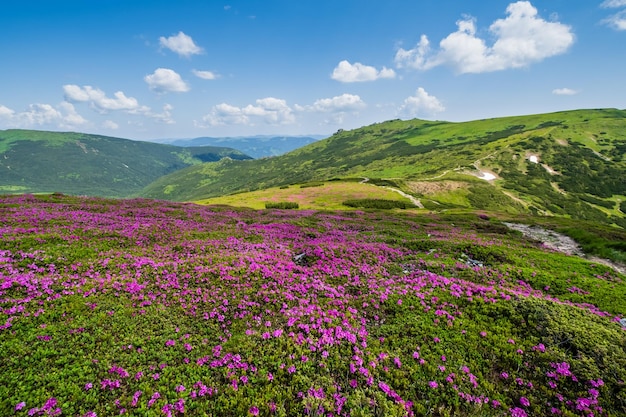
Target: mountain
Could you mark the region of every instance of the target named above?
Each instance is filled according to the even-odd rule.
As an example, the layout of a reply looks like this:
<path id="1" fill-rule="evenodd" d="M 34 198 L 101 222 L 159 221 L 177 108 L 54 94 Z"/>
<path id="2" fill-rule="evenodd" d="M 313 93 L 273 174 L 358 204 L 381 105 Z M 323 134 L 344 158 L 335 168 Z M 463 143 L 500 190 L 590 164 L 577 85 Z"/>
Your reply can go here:
<path id="1" fill-rule="evenodd" d="M 254 158 L 258 158 L 281 155 L 293 150 L 315 142 L 326 136 L 254 136 L 250 137 L 200 137 L 192 139 L 169 139 L 158 141 L 182 147 L 197 146 L 226 146 L 240 151 Z"/>
<path id="2" fill-rule="evenodd" d="M 274 158 L 248 161 L 225 160 L 188 167 L 157 180 L 143 190 L 142 196 L 182 201 L 191 201 L 215 196 L 311 181 L 365 177 L 376 183 L 390 184 L 420 199 L 426 208 L 437 209 L 472 208 L 517 213 L 531 213 L 585 219 L 618 224 L 625 228 L 626 196 L 626 162 L 623 157 L 626 150 L 626 111 L 613 109 L 593 109 L 490 119 L 459 123 L 417 120 L 394 120 L 349 131 L 340 131 L 330 137 Z"/>
<path id="3" fill-rule="evenodd" d="M 125 197 L 133 195 L 150 183 L 160 177 L 186 167 L 204 162 L 217 161 L 225 157 L 242 160 L 251 158 L 238 151 L 223 147 L 192 147 L 184 148 L 170 145 L 79 133 L 68 132 L 64 133 L 26 130 L 0 130 L 0 193 L 37 193 L 60 192 L 69 194 L 114 197 Z"/>

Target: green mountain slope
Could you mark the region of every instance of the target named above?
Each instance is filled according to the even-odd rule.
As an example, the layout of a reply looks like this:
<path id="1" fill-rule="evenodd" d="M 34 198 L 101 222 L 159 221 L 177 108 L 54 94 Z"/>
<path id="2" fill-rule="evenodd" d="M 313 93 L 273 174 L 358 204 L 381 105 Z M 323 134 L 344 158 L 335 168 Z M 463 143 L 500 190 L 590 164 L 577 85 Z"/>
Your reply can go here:
<path id="1" fill-rule="evenodd" d="M 375 179 L 383 179 L 420 198 L 427 208 L 474 208 L 519 213 L 526 212 L 586 219 L 619 224 L 625 227 L 626 175 L 626 110 L 598 109 L 501 118 L 460 123 L 415 120 L 405 121 L 396 120 L 377 124 L 350 131 L 340 131 L 330 137 L 279 157 L 250 161 L 224 161 L 193 166 L 159 179 L 144 189 L 142 196 L 184 201 L 308 181 L 322 181 L 334 178 L 365 177 Z"/>
<path id="2" fill-rule="evenodd" d="M 0 193 L 23 193 L 60 192 L 72 194 L 114 197 L 125 197 L 135 194 L 148 184 L 160 177 L 191 165 L 212 161 L 217 161 L 225 157 L 236 159 L 250 159 L 239 151 L 222 147 L 198 147 L 188 148 L 79 133 L 67 133 L 21 130 L 0 130 Z"/>

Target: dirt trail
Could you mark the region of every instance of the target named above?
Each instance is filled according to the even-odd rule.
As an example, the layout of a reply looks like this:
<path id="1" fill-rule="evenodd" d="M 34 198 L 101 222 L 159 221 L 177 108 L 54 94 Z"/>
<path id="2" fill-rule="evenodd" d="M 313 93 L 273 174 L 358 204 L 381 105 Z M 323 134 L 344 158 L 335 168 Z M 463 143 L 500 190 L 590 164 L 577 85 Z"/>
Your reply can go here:
<path id="1" fill-rule="evenodd" d="M 398 193 L 404 197 L 408 199 L 416 206 L 423 209 L 424 207 L 420 200 L 396 188 L 388 186 L 381 187 Z M 368 183 L 370 178 L 364 177 L 362 181 L 359 182 L 362 183 Z M 373 184 L 371 184 L 375 186 L 377 185 Z"/>
<path id="2" fill-rule="evenodd" d="M 525 236 L 542 242 L 547 247 L 553 250 L 576 256 L 582 257 L 590 261 L 602 264 L 610 267 L 620 274 L 626 274 L 626 266 L 611 261 L 593 256 L 587 256 L 576 242 L 568 236 L 537 226 L 533 226 L 522 224 L 503 222 L 507 227 L 522 232 Z"/>
<path id="3" fill-rule="evenodd" d="M 387 186 L 382 187 L 398 193 L 404 197 L 409 199 L 412 203 L 418 207 L 423 209 L 424 207 L 420 200 L 396 188 L 391 187 Z"/>

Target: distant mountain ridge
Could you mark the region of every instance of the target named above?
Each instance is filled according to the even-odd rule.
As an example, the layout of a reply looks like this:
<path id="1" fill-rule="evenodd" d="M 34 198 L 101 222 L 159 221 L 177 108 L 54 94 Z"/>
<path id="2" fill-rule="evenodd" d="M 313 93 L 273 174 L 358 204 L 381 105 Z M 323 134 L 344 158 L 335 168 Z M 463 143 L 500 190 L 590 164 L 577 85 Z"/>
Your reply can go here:
<path id="1" fill-rule="evenodd" d="M 135 195 L 147 185 L 162 176 L 195 164 L 219 160 L 226 157 L 239 160 L 251 158 L 241 152 L 225 147 L 179 147 L 171 145 L 71 132 L 52 132 L 15 129 L 0 131 L 0 193 L 41 193 L 60 192 L 69 194 L 111 197 L 127 197 Z"/>
<path id="2" fill-rule="evenodd" d="M 298 136 L 269 136 L 257 135 L 248 137 L 201 137 L 190 139 L 167 139 L 159 140 L 158 142 L 184 147 L 197 146 L 224 146 L 238 150 L 254 158 L 260 158 L 281 155 L 301 147 L 305 146 L 325 137 L 320 135 Z"/>
<path id="3" fill-rule="evenodd" d="M 347 131 L 340 131 L 330 137 L 274 158 L 249 161 L 222 161 L 189 167 L 157 180 L 141 193 L 145 197 L 184 201 L 193 201 L 211 197 L 311 181 L 326 181 L 333 179 L 369 178 L 390 183 L 421 200 L 426 207 L 437 210 L 465 208 L 546 215 L 554 215 L 612 223 L 626 228 L 626 159 L 626 111 L 614 109 L 592 109 L 490 119 L 459 123 L 417 120 L 394 120 Z"/>

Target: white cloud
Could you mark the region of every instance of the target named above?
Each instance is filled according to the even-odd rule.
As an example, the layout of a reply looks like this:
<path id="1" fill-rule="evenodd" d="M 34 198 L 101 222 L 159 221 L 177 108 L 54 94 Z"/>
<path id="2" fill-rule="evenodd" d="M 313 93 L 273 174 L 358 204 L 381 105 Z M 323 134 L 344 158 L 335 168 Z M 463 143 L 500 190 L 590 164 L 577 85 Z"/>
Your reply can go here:
<path id="1" fill-rule="evenodd" d="M 605 0 L 600 6 L 604 8 L 613 8 L 626 7 L 626 0 Z"/>
<path id="2" fill-rule="evenodd" d="M 195 70 L 196 69 L 192 70 L 193 74 L 197 76 L 199 78 L 207 80 L 213 80 L 218 78 L 218 76 L 216 73 L 209 71 L 205 71 Z"/>
<path id="3" fill-rule="evenodd" d="M 61 104 L 67 115 L 65 118 L 70 123 L 75 117 L 77 125 L 81 123 L 70 102 L 81 102 L 88 103 L 91 108 L 102 114 L 106 114 L 112 111 L 123 111 L 129 114 L 150 118 L 162 123 L 169 124 L 175 123 L 171 116 L 172 106 L 168 104 L 164 105 L 162 113 L 154 113 L 149 106 L 140 105 L 136 99 L 132 97 L 127 97 L 123 92 L 119 91 L 114 94 L 114 98 L 107 97 L 102 90 L 88 86 L 81 87 L 76 85 L 63 85 L 65 99 L 69 101 Z M 108 129 L 117 129 L 119 126 L 114 122 L 110 120 L 106 120 L 102 126 Z"/>
<path id="4" fill-rule="evenodd" d="M 114 98 L 109 98 L 102 90 L 88 86 L 81 87 L 76 85 L 64 85 L 63 87 L 65 100 L 72 102 L 88 102 L 92 108 L 99 112 L 104 113 L 114 110 L 134 111 L 140 108 L 138 101 L 132 97 L 128 97 L 121 91 L 114 93 Z"/>
<path id="5" fill-rule="evenodd" d="M 15 113 L 13 110 L 3 105 L 0 105 L 0 118 L 10 119 Z"/>
<path id="6" fill-rule="evenodd" d="M 295 117 L 292 110 L 287 104 L 285 100 L 272 97 L 265 98 L 256 100 L 254 105 L 250 104 L 242 108 L 225 103 L 214 106 L 208 114 L 204 116 L 202 120 L 211 126 L 239 124 L 240 125 L 254 125 L 255 120 L 260 119 L 266 123 L 272 125 L 280 125 L 289 124 L 295 122 Z"/>
<path id="7" fill-rule="evenodd" d="M 318 113 L 323 113 L 327 114 L 328 119 L 323 122 L 327 124 L 343 124 L 347 114 L 358 115 L 358 111 L 366 107 L 365 102 L 357 95 L 345 93 L 344 94 L 330 98 L 317 99 L 312 105 L 302 106 L 296 106 L 297 111 L 306 111 Z"/>
<path id="8" fill-rule="evenodd" d="M 259 116 L 265 119 L 266 123 L 273 124 L 289 124 L 294 122 L 295 120 L 292 110 L 287 104 L 285 100 L 271 97 L 256 100 L 256 105 L 248 105 L 243 110 L 244 114 L 252 116 Z"/>
<path id="9" fill-rule="evenodd" d="M 82 125 L 86 124 L 87 120 L 82 117 L 75 109 L 75 108 L 71 103 L 64 101 L 59 104 L 59 108 L 62 115 L 62 119 L 60 125 L 62 127 L 70 127 Z"/>
<path id="10" fill-rule="evenodd" d="M 626 8 L 610 16 L 601 22 L 611 27 L 616 30 L 626 30 Z M 615 8 L 626 7 L 626 0 L 608 0 L 601 4 L 601 7 L 608 8 Z"/>
<path id="11" fill-rule="evenodd" d="M 405 99 L 403 104 L 398 110 L 398 114 L 407 117 L 416 117 L 419 115 L 426 114 L 431 115 L 445 110 L 445 108 L 441 102 L 436 97 L 431 95 L 421 87 L 416 90 L 416 94 Z"/>
<path id="12" fill-rule="evenodd" d="M 16 112 L 4 106 L 0 105 L 0 118 L 5 121 L 8 126 L 20 128 L 26 128 L 39 127 L 43 126 L 48 127 L 70 129 L 88 123 L 85 119 L 77 113 L 73 105 L 68 102 L 62 102 L 56 107 L 49 104 L 42 104 L 38 103 L 29 105 L 25 111 L 21 112 Z"/>
<path id="13" fill-rule="evenodd" d="M 41 125 L 50 124 L 60 120 L 62 116 L 61 112 L 49 104 L 38 104 L 30 104 L 28 110 L 17 115 L 26 125 Z"/>
<path id="14" fill-rule="evenodd" d="M 485 40 L 476 36 L 475 20 L 469 16 L 457 22 L 458 30 L 440 41 L 438 51 L 432 53 L 428 37 L 423 34 L 415 48 L 408 50 L 400 48 L 396 54 L 395 61 L 398 66 L 426 70 L 442 65 L 452 66 L 458 73 L 478 73 L 525 67 L 531 64 L 562 53 L 566 52 L 574 42 L 574 35 L 570 26 L 557 22 L 545 20 L 538 16 L 537 9 L 528 1 L 520 1 L 509 4 L 506 10 L 507 18 L 497 20 L 490 25 L 489 32 L 496 39 L 492 46 L 488 46 Z"/>
<path id="15" fill-rule="evenodd" d="M 296 112 L 324 113 L 329 115 L 329 123 L 341 123 L 347 113 L 356 114 L 360 109 L 364 108 L 365 104 L 358 95 L 344 94 L 335 97 L 316 100 L 312 105 L 299 105 L 289 106 L 285 100 L 271 97 L 256 100 L 255 103 L 240 107 L 226 103 L 222 103 L 212 107 L 209 113 L 205 115 L 200 123 L 195 124 L 199 127 L 227 125 L 243 125 L 254 126 L 261 122 L 271 125 L 283 125 L 296 123 Z"/>
<path id="16" fill-rule="evenodd" d="M 361 109 L 366 106 L 360 97 L 361 96 L 344 93 L 344 94 L 330 98 L 319 99 L 314 102 L 312 106 L 307 106 L 306 109 L 318 112 L 335 112 L 356 111 Z"/>
<path id="17" fill-rule="evenodd" d="M 203 49 L 196 45 L 191 37 L 187 35 L 181 31 L 177 34 L 166 38 L 161 36 L 159 39 L 161 46 L 171 50 L 176 53 L 182 56 L 188 57 L 195 54 L 201 54 L 203 51 Z"/>
<path id="18" fill-rule="evenodd" d="M 560 88 L 552 90 L 552 93 L 556 95 L 574 95 L 578 93 L 578 91 L 568 88 Z"/>
<path id="19" fill-rule="evenodd" d="M 102 123 L 102 127 L 105 129 L 113 130 L 117 130 L 119 127 L 119 125 L 113 121 L 109 120 L 107 120 Z"/>
<path id="20" fill-rule="evenodd" d="M 151 74 L 145 76 L 144 81 L 148 84 L 150 89 L 159 92 L 188 92 L 190 89 L 186 82 L 182 80 L 179 74 L 170 69 L 162 68 L 158 68 Z"/>
<path id="21" fill-rule="evenodd" d="M 224 103 L 222 103 L 212 107 L 211 112 L 203 117 L 203 121 L 207 122 L 211 126 L 226 125 L 239 124 L 244 125 L 249 123 L 249 118 L 245 115 L 243 113 L 241 108 Z"/>
<path id="22" fill-rule="evenodd" d="M 384 67 L 379 71 L 373 66 L 364 65 L 358 62 L 352 64 L 346 60 L 342 60 L 333 71 L 331 78 L 337 81 L 348 83 L 353 82 L 374 81 L 381 78 L 394 78 L 396 75 L 393 69 L 389 69 Z"/>
<path id="23" fill-rule="evenodd" d="M 158 121 L 159 122 L 166 124 L 175 124 L 175 122 L 171 114 L 171 110 L 173 110 L 173 106 L 169 104 L 164 104 L 163 108 L 161 113 L 155 113 L 149 112 L 148 116 Z"/>

